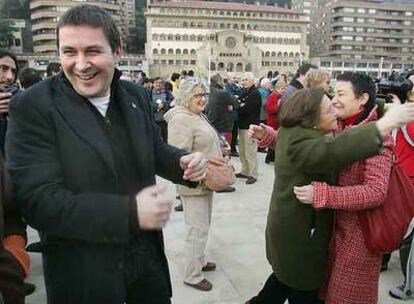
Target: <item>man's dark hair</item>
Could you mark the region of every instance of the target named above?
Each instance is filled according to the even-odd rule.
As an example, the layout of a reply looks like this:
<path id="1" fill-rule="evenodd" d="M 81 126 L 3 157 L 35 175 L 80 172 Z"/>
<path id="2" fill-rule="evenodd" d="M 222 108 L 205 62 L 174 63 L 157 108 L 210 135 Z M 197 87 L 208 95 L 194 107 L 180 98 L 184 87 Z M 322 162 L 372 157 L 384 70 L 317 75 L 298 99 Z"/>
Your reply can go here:
<path id="1" fill-rule="evenodd" d="M 317 66 L 314 65 L 309 63 L 305 63 L 301 65 L 297 71 L 296 76 L 297 77 L 299 77 L 301 75 L 306 75 L 307 72 L 311 69 L 317 69 Z"/>
<path id="2" fill-rule="evenodd" d="M 175 82 L 176 80 L 180 78 L 180 74 L 174 72 L 171 76 L 171 81 Z"/>
<path id="3" fill-rule="evenodd" d="M 57 62 L 52 62 L 48 64 L 46 70 L 47 77 L 52 77 L 54 72 L 56 74 L 60 72 L 61 68 L 61 64 Z"/>
<path id="4" fill-rule="evenodd" d="M 0 58 L 6 57 L 10 57 L 14 62 L 16 67 L 16 73 L 14 81 L 18 80 L 17 79 L 17 76 L 19 72 L 19 68 L 17 59 L 15 55 L 11 52 L 7 50 L 3 49 L 0 48 Z"/>
<path id="5" fill-rule="evenodd" d="M 189 70 L 188 72 L 188 76 L 190 77 L 194 77 L 194 71 L 193 70 Z"/>
<path id="6" fill-rule="evenodd" d="M 19 73 L 18 77 L 21 85 L 23 89 L 26 89 L 35 84 L 41 81 L 42 81 L 42 77 L 38 71 L 32 68 L 23 68 Z"/>
<path id="7" fill-rule="evenodd" d="M 325 93 L 324 89 L 320 88 L 306 88 L 297 91 L 292 95 L 284 105 L 281 110 L 279 120 L 282 127 L 290 127 L 301 126 L 307 128 L 312 128 L 319 124 L 320 116 L 321 112 L 320 107 L 323 97 Z"/>
<path id="8" fill-rule="evenodd" d="M 68 26 L 89 26 L 95 28 L 101 28 L 107 40 L 111 47 L 112 52 L 115 52 L 121 45 L 121 41 L 120 34 L 117 27 L 115 22 L 108 12 L 101 8 L 95 5 L 83 4 L 74 7 L 65 12 L 60 18 L 57 25 L 57 44 L 59 49 L 59 31 L 61 27 Z"/>
<path id="9" fill-rule="evenodd" d="M 365 120 L 376 105 L 376 87 L 374 82 L 371 77 L 370 78 L 367 74 L 349 72 L 342 74 L 337 76 L 337 81 L 351 82 L 352 88 L 354 93 L 357 98 L 361 97 L 366 92 L 369 96 L 368 100 L 364 106 L 364 109 L 360 115 L 359 115 L 354 124 L 357 124 Z"/>

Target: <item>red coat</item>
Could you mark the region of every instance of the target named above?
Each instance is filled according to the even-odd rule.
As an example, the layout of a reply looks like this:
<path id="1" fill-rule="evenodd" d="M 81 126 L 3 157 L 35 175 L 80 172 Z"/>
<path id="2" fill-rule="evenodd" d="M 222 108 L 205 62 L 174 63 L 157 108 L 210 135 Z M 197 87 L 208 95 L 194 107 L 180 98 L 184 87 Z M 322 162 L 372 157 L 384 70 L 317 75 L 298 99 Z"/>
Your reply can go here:
<path id="1" fill-rule="evenodd" d="M 407 174 L 410 178 L 414 185 L 414 148 L 408 144 L 408 143 L 405 139 L 403 134 L 400 129 L 397 133 L 395 148 L 395 152 L 397 157 L 398 163 L 400 166 Z M 406 129 L 408 134 L 412 141 L 414 141 L 414 124 L 413 122 L 406 125 Z"/>
<path id="2" fill-rule="evenodd" d="M 314 182 L 314 208 L 324 208 L 335 209 L 334 228 L 329 250 L 327 276 L 325 284 L 321 291 L 326 304 L 377 304 L 378 287 L 381 259 L 381 255 L 370 252 L 366 247 L 358 217 L 358 211 L 379 206 L 386 196 L 391 168 L 393 142 L 390 135 L 384 139 L 383 147 L 379 155 L 355 163 L 343 169 L 340 173 L 338 179 L 338 186 L 330 186 L 325 183 Z M 369 120 L 376 119 L 376 113 L 372 111 Z"/>
<path id="3" fill-rule="evenodd" d="M 267 121 L 267 125 L 271 126 L 274 130 L 277 130 L 279 126 L 278 125 L 276 117 L 277 117 L 277 113 L 279 109 L 280 105 L 280 100 L 282 96 L 282 94 L 276 92 L 272 92 L 267 98 L 266 103 Z"/>

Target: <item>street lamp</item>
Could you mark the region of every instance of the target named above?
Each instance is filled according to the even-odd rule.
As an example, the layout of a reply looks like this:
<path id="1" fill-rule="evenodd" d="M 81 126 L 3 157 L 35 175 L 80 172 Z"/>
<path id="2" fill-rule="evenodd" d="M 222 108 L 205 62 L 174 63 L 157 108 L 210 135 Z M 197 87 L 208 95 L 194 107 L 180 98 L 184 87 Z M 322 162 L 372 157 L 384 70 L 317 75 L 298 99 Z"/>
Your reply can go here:
<path id="1" fill-rule="evenodd" d="M 379 75 L 378 76 L 380 80 L 382 78 L 382 74 L 383 66 L 384 57 L 381 57 L 380 60 L 379 71 Z"/>

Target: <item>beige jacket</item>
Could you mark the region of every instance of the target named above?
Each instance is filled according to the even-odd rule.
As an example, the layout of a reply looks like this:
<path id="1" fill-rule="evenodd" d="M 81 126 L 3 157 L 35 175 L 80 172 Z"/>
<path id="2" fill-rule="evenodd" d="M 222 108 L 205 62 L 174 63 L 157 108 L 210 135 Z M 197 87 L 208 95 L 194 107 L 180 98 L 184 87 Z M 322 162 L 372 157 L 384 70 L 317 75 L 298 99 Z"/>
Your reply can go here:
<path id="1" fill-rule="evenodd" d="M 200 152 L 206 155 L 206 157 L 221 157 L 221 152 L 219 139 L 216 131 L 209 123 L 203 115 L 199 115 L 191 112 L 187 109 L 181 106 L 176 106 L 167 112 L 164 116 L 165 120 L 168 124 L 168 143 L 173 146 L 186 150 L 191 153 L 196 152 Z M 188 196 L 193 195 L 204 195 L 209 191 L 202 182 L 197 188 L 189 188 L 185 186 L 178 185 L 178 191 L 180 195 Z"/>

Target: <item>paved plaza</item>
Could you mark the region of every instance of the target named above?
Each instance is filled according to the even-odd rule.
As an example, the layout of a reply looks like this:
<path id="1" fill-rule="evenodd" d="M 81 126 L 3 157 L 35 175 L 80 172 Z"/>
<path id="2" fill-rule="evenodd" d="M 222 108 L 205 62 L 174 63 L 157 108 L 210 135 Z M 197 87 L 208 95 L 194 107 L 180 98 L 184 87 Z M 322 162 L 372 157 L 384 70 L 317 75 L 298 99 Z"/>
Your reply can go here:
<path id="1" fill-rule="evenodd" d="M 259 291 L 270 272 L 270 268 L 265 257 L 265 246 L 264 233 L 269 200 L 272 191 L 273 175 L 273 166 L 264 164 L 264 154 L 259 153 L 259 175 L 257 184 L 245 185 L 243 180 L 238 179 L 236 185 L 237 191 L 233 193 L 216 194 L 214 199 L 213 216 L 207 250 L 207 259 L 217 263 L 217 271 L 206 273 L 206 277 L 214 284 L 213 290 L 209 292 L 197 291 L 190 287 L 185 286 L 182 281 L 182 274 L 184 258 L 183 253 L 185 230 L 183 214 L 179 212 L 174 212 L 171 219 L 164 232 L 167 252 L 173 284 L 173 304 L 241 304 Z M 398 255 L 394 254 L 389 265 L 389 270 L 381 275 L 380 284 L 380 297 L 379 304 L 408 303 L 414 303 L 414 301 L 403 302 L 394 300 L 388 296 L 388 289 L 400 283 L 403 277 L 400 273 Z M 36 284 L 38 290 L 26 300 L 28 304 L 46 304 L 40 254 L 31 254 L 32 264 L 32 275 L 29 281 Z M 175 197 L 175 187 L 168 182 L 170 197 Z M 33 229 L 29 232 L 31 241 L 37 240 L 37 233 Z M 232 160 L 237 170 L 241 167 L 237 157 Z"/>

